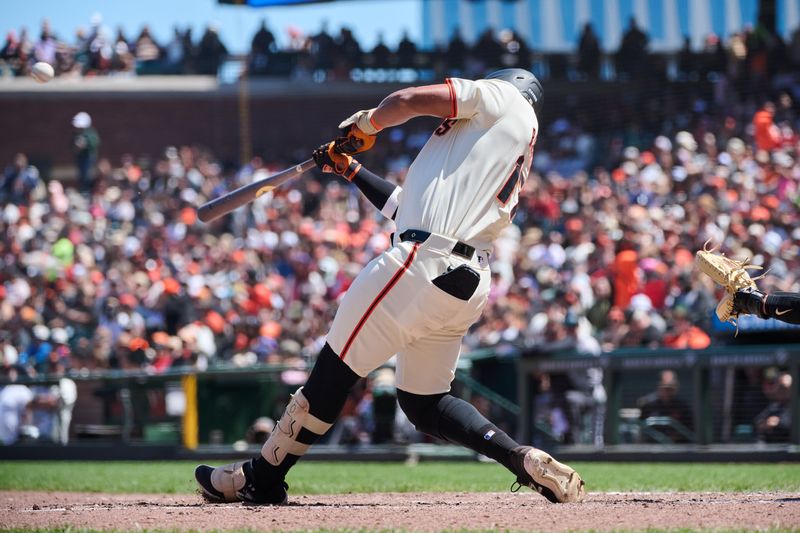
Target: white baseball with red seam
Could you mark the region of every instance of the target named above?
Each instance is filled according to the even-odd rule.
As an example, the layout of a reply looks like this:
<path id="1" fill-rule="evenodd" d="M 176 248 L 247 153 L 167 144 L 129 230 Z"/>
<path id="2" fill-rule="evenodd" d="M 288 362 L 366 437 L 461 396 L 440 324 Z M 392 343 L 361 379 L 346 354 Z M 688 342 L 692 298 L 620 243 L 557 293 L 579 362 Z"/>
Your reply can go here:
<path id="1" fill-rule="evenodd" d="M 40 83 L 45 83 L 53 79 L 55 75 L 53 67 L 49 64 L 45 62 L 37 62 L 32 66 L 31 71 L 31 75 L 33 79 Z"/>

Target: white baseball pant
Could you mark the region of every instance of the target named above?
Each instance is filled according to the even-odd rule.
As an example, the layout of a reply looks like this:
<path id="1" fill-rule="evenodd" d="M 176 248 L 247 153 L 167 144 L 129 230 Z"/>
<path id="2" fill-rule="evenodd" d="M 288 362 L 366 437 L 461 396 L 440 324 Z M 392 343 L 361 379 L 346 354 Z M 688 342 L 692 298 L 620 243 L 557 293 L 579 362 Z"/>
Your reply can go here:
<path id="1" fill-rule="evenodd" d="M 396 386 L 409 393 L 427 395 L 448 392 L 454 376 L 463 336 L 480 315 L 487 301 L 490 285 L 488 252 L 476 251 L 470 260 L 451 252 L 457 240 L 432 233 L 425 242 L 400 242 L 371 261 L 359 274 L 343 298 L 335 316 L 327 341 L 336 354 L 357 374 L 365 376 L 396 354 Z M 477 288 L 468 300 L 459 299 L 433 284 L 432 280 L 449 270 L 467 264 L 480 276 Z"/>

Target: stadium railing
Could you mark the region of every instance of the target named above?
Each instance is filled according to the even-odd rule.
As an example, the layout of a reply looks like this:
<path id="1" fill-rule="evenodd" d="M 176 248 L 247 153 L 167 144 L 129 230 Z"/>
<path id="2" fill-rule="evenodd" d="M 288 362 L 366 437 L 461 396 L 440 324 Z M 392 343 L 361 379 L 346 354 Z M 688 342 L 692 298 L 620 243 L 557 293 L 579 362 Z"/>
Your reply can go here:
<path id="1" fill-rule="evenodd" d="M 521 441 L 556 446 L 591 444 L 564 439 L 536 411 L 542 408 L 535 377 L 547 374 L 553 377 L 593 368 L 602 369 L 608 399 L 605 411 L 605 448 L 668 445 L 679 441 L 694 446 L 757 442 L 753 426 L 741 422 L 743 409 L 748 422 L 760 406 L 747 405 L 749 396 L 741 391 L 735 369 L 773 369 L 791 375 L 790 430 L 781 442 L 788 446 L 800 444 L 800 345 L 720 346 L 706 350 L 620 350 L 596 356 L 505 351 L 500 357 L 493 349 L 465 355 L 457 372 L 453 391 L 467 399 L 484 398 L 493 417 L 500 416 Z M 190 368 L 171 369 L 159 374 L 124 371 L 85 372 L 68 375 L 77 383 L 78 393 L 71 432 L 71 443 L 171 446 L 189 450 L 205 446 L 230 449 L 233 442 L 243 445 L 246 431 L 257 417 L 274 414 L 298 386 L 297 367 L 281 365 L 258 365 L 253 367 L 215 366 L 202 373 Z M 641 417 L 635 400 L 656 388 L 659 371 L 673 369 L 681 381 L 679 396 L 689 407 L 691 415 L 687 423 L 664 416 Z M 48 387 L 59 379 L 42 376 L 21 382 L 33 387 Z M 495 375 L 511 376 L 511 380 L 483 379 L 487 367 Z"/>
<path id="2" fill-rule="evenodd" d="M 759 376 L 764 369 L 775 369 L 774 373 L 788 373 L 791 377 L 791 391 L 787 407 L 791 414 L 787 442 L 800 445 L 800 344 L 769 345 L 721 346 L 704 350 L 636 349 L 622 349 L 597 356 L 563 353 L 556 355 L 529 352 L 517 359 L 517 404 L 520 408 L 518 434 L 522 440 L 533 439 L 536 434 L 531 421 L 536 419 L 533 398 L 537 390 L 533 377 L 542 373 L 563 375 L 592 368 L 601 369 L 604 375 L 603 381 L 607 394 L 607 416 L 605 422 L 605 444 L 624 444 L 626 435 L 635 434 L 634 440 L 644 432 L 653 435 L 661 428 L 669 428 L 679 435 L 682 441 L 701 445 L 756 440 L 751 420 L 770 399 L 751 387 L 745 391 L 736 375 L 737 369 L 757 368 Z M 690 411 L 689 422 L 693 430 L 681 422 L 662 417 L 640 419 L 640 410 L 635 407 L 637 400 L 656 389 L 659 371 L 672 370 L 679 376 L 680 388 L 677 396 L 688 405 Z M 754 395 L 760 398 L 761 405 L 751 401 Z M 760 382 L 755 385 L 756 389 L 762 386 Z"/>

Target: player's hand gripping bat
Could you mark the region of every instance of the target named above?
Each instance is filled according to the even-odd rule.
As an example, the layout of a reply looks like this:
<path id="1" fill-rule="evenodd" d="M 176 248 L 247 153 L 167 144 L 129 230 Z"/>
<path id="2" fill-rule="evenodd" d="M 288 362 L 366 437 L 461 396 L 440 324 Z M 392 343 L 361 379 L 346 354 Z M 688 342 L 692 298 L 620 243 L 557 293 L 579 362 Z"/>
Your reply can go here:
<path id="1" fill-rule="evenodd" d="M 203 222 L 210 222 L 252 201 L 282 184 L 294 178 L 316 166 L 315 161 L 311 158 L 273 175 L 243 186 L 200 206 L 197 210 L 198 218 Z M 335 141 L 337 152 L 351 154 L 366 151 L 374 145 L 375 137 L 363 133 L 353 125 L 345 132 L 345 136 L 339 138 Z"/>

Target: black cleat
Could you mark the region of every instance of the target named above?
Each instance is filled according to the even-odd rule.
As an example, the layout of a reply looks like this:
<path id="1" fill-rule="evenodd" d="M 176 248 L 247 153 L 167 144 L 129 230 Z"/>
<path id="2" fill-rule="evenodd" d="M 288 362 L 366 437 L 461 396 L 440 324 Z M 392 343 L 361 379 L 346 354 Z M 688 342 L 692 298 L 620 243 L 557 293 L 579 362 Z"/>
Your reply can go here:
<path id="1" fill-rule="evenodd" d="M 252 460 L 234 463 L 215 468 L 207 465 L 199 465 L 195 471 L 195 478 L 200 487 L 204 499 L 212 503 L 220 503 L 243 502 L 258 505 L 282 505 L 287 503 L 288 499 L 287 491 L 288 485 L 283 481 L 265 488 L 256 486 L 252 464 Z"/>
<path id="2" fill-rule="evenodd" d="M 198 465 L 195 470 L 195 478 L 200 488 L 200 491 L 203 497 L 207 502 L 214 503 L 228 503 L 228 501 L 223 493 L 217 490 L 210 479 L 215 468 L 207 465 Z M 239 501 L 237 499 L 229 501 Z"/>

